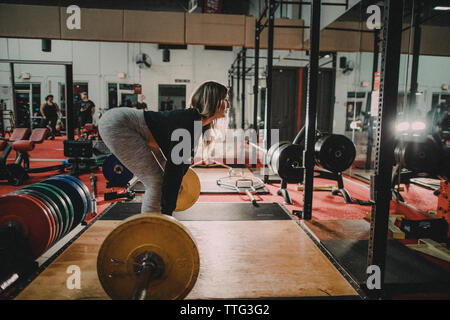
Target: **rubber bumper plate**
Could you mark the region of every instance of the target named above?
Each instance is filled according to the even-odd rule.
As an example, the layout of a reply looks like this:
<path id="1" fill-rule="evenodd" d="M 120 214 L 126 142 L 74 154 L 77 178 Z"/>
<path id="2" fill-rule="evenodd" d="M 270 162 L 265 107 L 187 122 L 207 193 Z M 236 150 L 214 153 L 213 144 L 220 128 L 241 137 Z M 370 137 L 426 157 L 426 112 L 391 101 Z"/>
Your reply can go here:
<path id="1" fill-rule="evenodd" d="M 0 197 L 0 225 L 9 222 L 15 222 L 20 225 L 29 244 L 34 258 L 39 257 L 50 246 L 53 232 L 54 233 L 52 220 L 49 212 L 42 202 L 29 195 L 23 194 L 10 194 Z"/>

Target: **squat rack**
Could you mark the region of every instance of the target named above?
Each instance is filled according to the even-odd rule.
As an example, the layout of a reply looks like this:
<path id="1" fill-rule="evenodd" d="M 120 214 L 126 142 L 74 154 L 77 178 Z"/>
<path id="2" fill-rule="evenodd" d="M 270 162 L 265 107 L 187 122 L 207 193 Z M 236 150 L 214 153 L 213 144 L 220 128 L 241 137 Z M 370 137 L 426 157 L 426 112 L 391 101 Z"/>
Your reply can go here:
<path id="1" fill-rule="evenodd" d="M 372 204 L 367 266 L 375 265 L 379 267 L 381 279 L 381 288 L 373 291 L 375 297 L 380 297 L 383 291 L 386 265 L 387 237 L 390 202 L 392 196 L 390 182 L 392 169 L 395 133 L 392 128 L 395 121 L 398 90 L 398 81 L 402 27 L 403 9 L 403 1 L 389 0 L 384 0 L 384 20 L 381 59 L 380 96 L 378 108 L 376 135 L 375 173 L 371 178 L 370 188 Z M 316 112 L 318 92 L 320 24 L 321 5 L 345 6 L 348 10 L 348 0 L 344 3 L 323 3 L 319 0 L 307 2 L 266 0 L 265 8 L 255 23 L 255 42 L 254 103 L 254 128 L 257 129 L 256 119 L 258 103 L 259 59 L 260 34 L 264 28 L 268 26 L 268 59 L 266 77 L 266 87 L 267 93 L 265 113 L 265 147 L 271 147 L 270 120 L 272 105 L 272 80 L 274 27 L 289 28 L 310 28 L 310 47 L 305 132 L 306 130 L 304 157 L 304 193 L 302 218 L 308 220 L 312 218 L 312 206 L 314 159 L 314 145 L 316 133 Z M 274 13 L 280 3 L 288 4 L 311 5 L 311 26 L 280 26 L 274 25 Z M 325 28 L 325 29 L 374 33 L 374 48 L 378 46 L 379 40 L 379 30 L 371 31 L 340 28 Z M 378 66 L 374 59 L 373 69 L 377 70 Z M 267 21 L 262 25 L 261 20 L 267 16 Z M 374 52 L 378 57 L 378 50 Z M 267 182 L 268 176 L 263 178 Z"/>
<path id="2" fill-rule="evenodd" d="M 0 63 L 9 63 L 10 67 L 11 84 L 12 88 L 14 117 L 15 119 L 15 123 L 18 123 L 17 118 L 17 107 L 15 91 L 15 79 L 14 64 L 33 64 L 56 65 L 61 65 L 65 67 L 65 79 L 66 87 L 65 85 L 66 103 L 66 117 L 67 139 L 72 141 L 74 138 L 74 120 L 73 93 L 73 66 L 72 62 L 64 61 L 51 61 L 29 60 L 1 59 L 0 58 Z"/>

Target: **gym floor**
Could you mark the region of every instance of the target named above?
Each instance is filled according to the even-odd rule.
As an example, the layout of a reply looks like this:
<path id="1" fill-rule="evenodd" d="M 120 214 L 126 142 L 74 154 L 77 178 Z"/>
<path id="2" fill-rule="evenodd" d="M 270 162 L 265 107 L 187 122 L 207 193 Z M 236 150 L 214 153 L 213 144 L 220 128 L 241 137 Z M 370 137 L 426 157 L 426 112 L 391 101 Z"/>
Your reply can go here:
<path id="1" fill-rule="evenodd" d="M 313 221 L 302 221 L 292 212 L 301 209 L 302 192 L 297 190 L 297 184 L 289 184 L 288 189 L 294 205 L 283 204 L 283 198 L 276 194 L 280 184 L 266 184 L 268 193 L 255 195 L 260 207 L 255 209 L 246 195 L 221 193 L 201 193 L 198 203 L 193 208 L 202 211 L 197 218 L 194 210 L 190 218 L 190 212 L 176 216 L 191 232 L 198 245 L 201 260 L 199 277 L 187 299 L 280 298 L 330 297 L 339 298 L 358 298 L 365 295 L 358 286 L 358 281 L 341 268 L 339 258 L 329 254 L 327 249 L 337 240 L 366 241 L 369 236 L 368 207 L 355 204 L 345 204 L 341 196 L 332 196 L 329 191 L 314 192 Z M 95 173 L 97 180 L 97 216 L 88 217 L 87 226 L 78 226 L 41 256 L 38 261 L 41 267 L 21 292 L 16 292 L 16 299 L 108 299 L 98 279 L 96 265 L 98 251 L 107 234 L 125 218 L 113 213 L 116 201 L 103 201 L 107 183 L 99 168 Z M 47 140 L 30 153 L 32 168 L 60 164 L 63 159 L 63 138 L 57 137 L 54 141 Z M 416 185 L 411 185 L 401 193 L 410 204 L 423 211 L 435 210 L 437 200 L 432 191 Z M 362 200 L 369 200 L 369 184 L 360 179 L 353 178 L 349 173 L 344 176 L 345 187 L 352 197 Z M 66 268 L 75 263 L 84 271 L 83 286 L 81 290 L 69 290 L 65 284 L 67 277 Z M 449 292 L 412 292 L 399 290 L 391 298 L 450 298 Z M 391 206 L 391 214 L 399 214 L 414 220 L 428 218 L 418 211 L 408 207 L 396 204 Z M 226 170 L 219 168 L 197 169 L 202 185 L 208 185 L 214 177 L 221 178 Z M 425 254 L 419 254 L 446 275 L 450 272 L 450 264 Z M 31 174 L 26 184 L 38 183 L 58 172 Z M 19 188 L 0 181 L 0 194 L 6 194 Z M 129 208 L 133 207 L 132 203 L 139 203 L 142 197 L 137 195 L 133 201 L 119 204 Z M 79 178 L 90 188 L 90 174 L 83 174 Z M 314 186 L 329 185 L 330 181 L 315 178 Z M 402 244 L 414 243 L 414 239 L 401 239 Z M 246 168 L 242 168 L 242 173 L 253 174 Z M 225 206 L 214 211 L 216 205 Z M 222 210 L 221 215 L 217 217 L 217 212 Z M 269 205 L 279 203 L 276 207 Z M 276 211 L 275 217 L 270 215 Z"/>

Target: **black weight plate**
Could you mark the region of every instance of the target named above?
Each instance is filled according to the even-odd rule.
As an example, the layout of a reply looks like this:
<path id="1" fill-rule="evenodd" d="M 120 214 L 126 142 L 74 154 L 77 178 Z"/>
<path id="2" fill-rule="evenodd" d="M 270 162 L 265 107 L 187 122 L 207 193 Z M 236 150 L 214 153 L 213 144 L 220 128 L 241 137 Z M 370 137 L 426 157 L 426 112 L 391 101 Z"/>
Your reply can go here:
<path id="1" fill-rule="evenodd" d="M 88 204 L 88 206 L 87 210 L 83 219 L 90 213 L 92 209 L 91 196 L 90 192 L 87 186 L 79 179 L 71 175 L 59 175 L 57 176 L 63 177 L 67 179 L 69 179 L 75 182 L 82 188 L 85 195 L 86 200 Z"/>
<path id="2" fill-rule="evenodd" d="M 266 155 L 266 162 L 271 170 L 276 174 L 277 174 L 277 171 L 278 167 L 277 162 L 273 159 L 275 155 L 280 147 L 286 144 L 287 144 L 291 143 L 287 141 L 283 141 L 274 144 L 270 147 Z"/>
<path id="3" fill-rule="evenodd" d="M 44 182 L 40 182 L 35 185 L 40 185 L 45 186 L 51 189 L 57 193 L 61 198 L 62 199 L 64 204 L 67 209 L 68 216 L 67 217 L 67 225 L 64 231 L 64 234 L 66 234 L 70 231 L 74 221 L 74 208 L 71 200 L 65 192 L 56 186 L 52 184 L 49 184 Z"/>
<path id="4" fill-rule="evenodd" d="M 66 234 L 69 221 L 69 211 L 65 202 L 58 192 L 50 187 L 55 187 L 38 183 L 35 184 L 29 185 L 22 188 L 23 189 L 27 189 L 36 190 L 48 196 L 56 205 L 59 212 L 61 216 L 61 228 L 60 232 L 59 239 Z"/>
<path id="5" fill-rule="evenodd" d="M 409 141 L 401 142 L 397 147 L 395 151 L 396 157 L 402 165 L 403 167 L 416 172 L 422 172 L 434 174 L 438 171 L 441 154 L 441 150 L 439 146 L 432 138 L 428 138 L 423 141 Z"/>
<path id="6" fill-rule="evenodd" d="M 356 149 L 354 143 L 350 139 L 343 135 L 338 135 L 332 134 L 319 138 L 315 145 L 315 159 L 317 164 L 330 171 L 335 172 L 343 172 L 351 166 L 356 156 Z"/>
<path id="7" fill-rule="evenodd" d="M 81 188 L 74 182 L 70 180 L 55 176 L 48 179 L 44 181 L 45 183 L 52 184 L 64 191 L 71 200 L 72 204 L 74 208 L 74 220 L 71 229 L 75 228 L 78 224 L 82 222 L 84 215 L 85 210 L 87 206 L 85 196 L 84 198 L 84 193 Z"/>
<path id="8" fill-rule="evenodd" d="M 63 179 L 69 181 L 73 183 L 80 188 L 76 189 L 79 191 L 83 199 L 83 206 L 84 208 L 82 221 L 84 221 L 84 218 L 88 215 L 90 206 L 90 198 L 86 196 L 84 191 L 80 184 L 83 184 L 79 180 L 69 175 L 59 175 L 52 177 L 54 178 L 58 178 Z"/>
<path id="9" fill-rule="evenodd" d="M 302 153 L 303 149 L 300 145 L 296 145 L 288 143 L 281 145 L 274 153 L 272 159 L 272 165 L 277 167 L 277 172 L 279 176 L 289 183 L 299 183 L 303 181 L 303 173 L 304 171 L 302 163 Z"/>

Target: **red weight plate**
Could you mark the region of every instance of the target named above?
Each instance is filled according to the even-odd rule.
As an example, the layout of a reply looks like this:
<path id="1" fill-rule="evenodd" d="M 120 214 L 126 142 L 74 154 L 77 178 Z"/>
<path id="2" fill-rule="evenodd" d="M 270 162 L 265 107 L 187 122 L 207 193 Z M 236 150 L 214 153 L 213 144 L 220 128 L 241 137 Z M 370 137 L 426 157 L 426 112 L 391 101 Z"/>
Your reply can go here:
<path id="1" fill-rule="evenodd" d="M 59 229 L 58 222 L 55 217 L 56 213 L 52 212 L 53 208 L 49 207 L 51 205 L 42 197 L 41 199 L 39 193 L 36 193 L 27 189 L 20 189 L 15 192 L 12 193 L 15 194 L 22 194 L 31 196 L 33 198 L 46 208 L 49 214 L 49 217 L 51 221 L 52 227 L 53 232 L 51 238 L 51 242 L 49 246 L 51 246 L 58 235 Z"/>
<path id="2" fill-rule="evenodd" d="M 1 225 L 9 221 L 13 221 L 19 223 L 23 230 L 25 238 L 28 240 L 34 258 L 36 258 L 46 251 L 53 239 L 52 238 L 54 234 L 54 223 L 50 218 L 50 214 L 43 204 L 36 199 L 28 195 L 22 194 L 10 194 L 0 197 L 0 225 Z"/>

